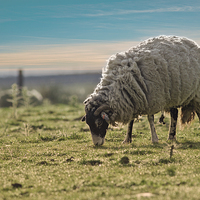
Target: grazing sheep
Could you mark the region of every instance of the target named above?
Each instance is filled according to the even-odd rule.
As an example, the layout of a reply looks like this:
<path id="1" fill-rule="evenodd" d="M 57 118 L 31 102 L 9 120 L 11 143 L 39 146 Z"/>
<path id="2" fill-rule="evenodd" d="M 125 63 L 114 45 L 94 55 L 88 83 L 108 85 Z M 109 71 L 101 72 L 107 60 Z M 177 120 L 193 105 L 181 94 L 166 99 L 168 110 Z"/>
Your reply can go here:
<path id="1" fill-rule="evenodd" d="M 124 142 L 131 142 L 132 128 L 134 119 L 141 115 L 148 115 L 148 119 L 150 126 L 152 138 L 152 142 L 158 142 L 158 138 L 154 126 L 154 114 L 160 111 L 165 111 L 170 112 L 171 118 L 171 123 L 169 131 L 169 139 L 175 139 L 178 113 L 177 108 L 182 107 L 182 112 L 181 119 L 182 123 L 188 122 L 194 118 L 195 111 L 200 118 L 200 47 L 193 41 L 186 38 L 174 36 L 158 36 L 160 37 L 151 38 L 141 43 L 137 46 L 132 48 L 125 52 L 119 53 L 110 57 L 106 67 L 103 72 L 101 80 L 94 91 L 85 101 L 85 109 L 86 115 L 81 119 L 89 125 L 91 132 L 94 145 L 103 145 L 107 129 L 109 124 L 115 125 L 115 122 L 120 122 L 124 124 L 129 123 L 126 137 Z"/>

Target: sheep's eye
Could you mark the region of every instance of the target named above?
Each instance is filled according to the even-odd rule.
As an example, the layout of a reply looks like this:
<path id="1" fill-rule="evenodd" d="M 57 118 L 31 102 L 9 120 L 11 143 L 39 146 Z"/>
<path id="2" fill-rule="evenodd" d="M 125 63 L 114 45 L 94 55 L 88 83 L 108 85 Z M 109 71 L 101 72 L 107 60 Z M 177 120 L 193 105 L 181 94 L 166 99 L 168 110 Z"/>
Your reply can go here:
<path id="1" fill-rule="evenodd" d="M 95 123 L 97 127 L 101 127 L 101 126 L 103 123 L 104 122 L 100 119 L 97 119 L 95 122 Z"/>

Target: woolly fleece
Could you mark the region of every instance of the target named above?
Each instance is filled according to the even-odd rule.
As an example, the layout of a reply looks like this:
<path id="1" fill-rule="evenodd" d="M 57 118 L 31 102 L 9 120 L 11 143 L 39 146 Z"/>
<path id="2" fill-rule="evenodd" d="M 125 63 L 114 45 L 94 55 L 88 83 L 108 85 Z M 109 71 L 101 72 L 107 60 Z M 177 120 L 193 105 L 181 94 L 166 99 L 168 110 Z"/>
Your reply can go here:
<path id="1" fill-rule="evenodd" d="M 109 105 L 113 112 L 110 118 L 110 123 L 121 122 L 125 124 L 142 114 L 152 115 L 160 111 L 168 111 L 173 107 L 184 107 L 193 101 L 197 108 L 200 104 L 200 47 L 193 41 L 186 38 L 174 36 L 158 36 L 160 37 L 151 38 L 141 43 L 137 46 L 132 48 L 125 52 L 119 53 L 110 57 L 108 61 L 107 65 L 103 71 L 101 80 L 91 95 L 84 102 L 88 110 L 96 108 L 104 104 Z"/>

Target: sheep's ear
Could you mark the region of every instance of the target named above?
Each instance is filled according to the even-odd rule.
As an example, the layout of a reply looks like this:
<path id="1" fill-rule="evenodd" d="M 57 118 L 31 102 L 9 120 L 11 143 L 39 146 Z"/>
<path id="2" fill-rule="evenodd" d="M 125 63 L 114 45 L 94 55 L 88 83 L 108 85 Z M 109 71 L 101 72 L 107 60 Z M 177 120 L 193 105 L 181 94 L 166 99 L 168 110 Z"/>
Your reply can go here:
<path id="1" fill-rule="evenodd" d="M 104 120 L 105 118 L 105 120 L 108 124 L 110 120 L 108 116 L 105 112 L 101 112 L 101 116 Z"/>
<path id="2" fill-rule="evenodd" d="M 84 122 L 86 119 L 86 115 L 82 117 L 81 121 Z"/>

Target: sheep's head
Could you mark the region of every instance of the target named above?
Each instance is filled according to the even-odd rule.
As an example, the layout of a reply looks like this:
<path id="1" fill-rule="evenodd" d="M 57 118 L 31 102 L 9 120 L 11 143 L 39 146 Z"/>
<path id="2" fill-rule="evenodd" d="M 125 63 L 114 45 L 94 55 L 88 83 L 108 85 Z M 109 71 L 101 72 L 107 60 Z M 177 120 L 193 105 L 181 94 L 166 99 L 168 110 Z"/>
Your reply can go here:
<path id="1" fill-rule="evenodd" d="M 82 121 L 86 121 L 86 122 L 89 126 L 91 132 L 92 138 L 94 145 L 102 145 L 104 144 L 106 132 L 109 124 L 109 117 L 107 113 L 106 115 L 106 110 L 108 113 L 111 109 L 107 105 L 103 105 L 96 109 L 95 107 L 91 109 L 88 109 L 86 105 L 85 110 L 86 114 L 82 119 Z"/>

